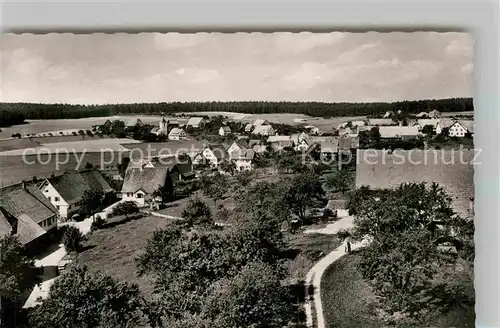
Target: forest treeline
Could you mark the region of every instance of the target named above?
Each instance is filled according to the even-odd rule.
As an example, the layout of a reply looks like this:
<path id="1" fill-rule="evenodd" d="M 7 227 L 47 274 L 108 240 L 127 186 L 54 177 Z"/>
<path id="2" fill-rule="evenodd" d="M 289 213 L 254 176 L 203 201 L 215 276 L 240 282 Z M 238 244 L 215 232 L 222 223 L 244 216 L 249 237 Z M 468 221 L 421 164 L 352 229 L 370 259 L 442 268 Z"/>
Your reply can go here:
<path id="1" fill-rule="evenodd" d="M 252 114 L 293 113 L 319 117 L 365 116 L 375 116 L 382 115 L 387 111 L 401 111 L 409 113 L 417 113 L 435 109 L 442 112 L 452 112 L 473 111 L 473 98 L 451 98 L 449 99 L 435 99 L 412 101 L 404 101 L 388 103 L 336 103 L 314 102 L 273 102 L 259 101 L 237 102 L 193 102 L 151 103 L 121 104 L 90 105 L 54 104 L 26 103 L 1 103 L 1 112 L 23 115 L 27 119 L 61 119 L 109 116 L 123 114 L 158 114 L 162 113 L 169 114 L 184 112 L 201 112 L 220 111 Z"/>
<path id="2" fill-rule="evenodd" d="M 16 110 L 4 110 L 2 105 L 2 109 L 0 111 L 0 127 L 6 127 L 23 123 L 24 122 L 26 118 L 22 111 Z"/>

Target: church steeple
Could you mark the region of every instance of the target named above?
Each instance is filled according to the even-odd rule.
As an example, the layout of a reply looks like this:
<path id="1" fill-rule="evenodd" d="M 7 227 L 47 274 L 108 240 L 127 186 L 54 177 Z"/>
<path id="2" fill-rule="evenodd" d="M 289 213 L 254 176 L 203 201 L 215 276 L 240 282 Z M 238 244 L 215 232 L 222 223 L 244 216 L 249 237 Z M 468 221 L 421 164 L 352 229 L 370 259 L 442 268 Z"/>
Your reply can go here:
<path id="1" fill-rule="evenodd" d="M 162 114 L 162 118 L 159 124 L 159 129 L 162 130 L 167 130 L 167 126 L 168 122 L 165 117 L 163 112 Z"/>

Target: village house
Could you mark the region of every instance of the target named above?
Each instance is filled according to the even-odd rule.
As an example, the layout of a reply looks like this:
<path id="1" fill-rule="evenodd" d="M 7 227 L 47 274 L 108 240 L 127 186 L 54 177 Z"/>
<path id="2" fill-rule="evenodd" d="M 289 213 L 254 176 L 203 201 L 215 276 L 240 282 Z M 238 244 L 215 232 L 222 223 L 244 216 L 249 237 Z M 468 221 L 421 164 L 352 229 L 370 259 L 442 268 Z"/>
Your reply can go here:
<path id="1" fill-rule="evenodd" d="M 186 127 L 199 128 L 207 121 L 202 117 L 192 117 L 187 121 L 186 126 Z"/>
<path id="2" fill-rule="evenodd" d="M 432 126 L 434 132 L 436 132 L 436 130 L 438 126 L 440 120 L 438 119 L 418 119 L 417 122 L 413 123 L 412 126 L 417 126 L 420 132 L 426 125 Z"/>
<path id="3" fill-rule="evenodd" d="M 274 135 L 275 133 L 275 131 L 271 125 L 261 125 L 257 126 L 253 129 L 252 134 L 256 135 L 269 136 Z"/>
<path id="4" fill-rule="evenodd" d="M 199 164 L 206 163 L 213 167 L 217 167 L 223 162 L 229 159 L 229 155 L 227 151 L 223 145 L 215 144 L 209 144 L 211 145 L 206 145 L 202 152 L 194 157 L 193 164 L 197 165 Z"/>
<path id="5" fill-rule="evenodd" d="M 294 146 L 294 141 L 293 141 L 291 136 L 269 136 L 268 140 L 267 138 L 267 143 L 276 151 L 283 150 L 281 149 L 288 148 L 293 148 Z"/>
<path id="6" fill-rule="evenodd" d="M 230 154 L 236 151 L 240 151 L 245 150 L 251 148 L 249 145 L 248 141 L 245 139 L 238 139 L 234 141 L 233 141 L 226 151 Z"/>
<path id="7" fill-rule="evenodd" d="M 420 118 L 428 118 L 429 116 L 427 112 L 421 112 L 417 114 L 416 113 L 415 117 Z"/>
<path id="8" fill-rule="evenodd" d="M 269 127 L 271 126 L 267 120 L 261 119 L 257 119 L 252 123 L 248 123 L 245 127 L 245 132 L 248 133 L 259 134 L 263 134 L 261 133 L 255 133 L 255 129 L 256 129 L 259 128 L 259 130 L 260 131 L 266 131 L 270 129 L 266 128 L 260 128 L 259 127 L 263 126 L 265 127 Z M 273 132 L 271 134 L 274 134 L 274 130 Z M 271 135 L 270 134 L 266 134 L 269 135 Z"/>
<path id="9" fill-rule="evenodd" d="M 441 118 L 442 116 L 441 112 L 440 112 L 436 110 L 433 110 L 429 112 L 428 115 L 430 118 L 435 119 Z"/>
<path id="10" fill-rule="evenodd" d="M 251 149 L 243 149 L 239 150 L 236 150 L 230 153 L 229 152 L 230 160 L 234 162 L 236 166 L 236 170 L 239 171 L 251 170 L 253 169 L 252 164 L 252 162 L 255 156 L 255 152 Z"/>
<path id="11" fill-rule="evenodd" d="M 173 184 L 177 181 L 184 180 L 188 180 L 194 178 L 194 173 L 192 169 L 192 164 L 188 155 L 178 155 L 180 156 L 157 157 L 140 161 L 129 166 L 125 173 L 124 181 L 121 192 L 123 201 L 134 201 L 140 206 L 144 206 L 158 201 L 159 196 L 155 196 L 155 192 L 161 188 L 173 188 Z"/>
<path id="12" fill-rule="evenodd" d="M 188 137 L 185 131 L 181 128 L 173 128 L 168 135 L 168 139 L 171 140 L 184 140 L 188 139 Z"/>
<path id="13" fill-rule="evenodd" d="M 361 127 L 367 125 L 367 122 L 363 120 L 356 120 L 352 121 L 344 122 L 338 125 L 337 130 L 339 130 L 349 128 Z"/>
<path id="14" fill-rule="evenodd" d="M 394 111 L 387 111 L 383 116 L 383 118 L 391 118 L 395 116 L 395 115 Z"/>
<path id="15" fill-rule="evenodd" d="M 333 160 L 337 159 L 337 157 L 339 150 L 339 143 L 338 139 L 331 139 L 333 140 L 322 141 L 317 143 L 320 147 L 320 155 L 322 160 Z"/>
<path id="16" fill-rule="evenodd" d="M 443 150 L 439 153 L 432 149 L 422 150 L 405 150 L 395 149 L 392 153 L 382 150 L 357 150 L 356 187 L 367 186 L 373 189 L 395 188 L 403 183 L 424 182 L 430 184 L 434 182 L 443 188 L 450 197 L 454 211 L 465 218 L 472 218 L 474 214 L 474 169 L 473 164 L 474 150 L 463 150 L 459 152 L 451 150 L 447 151 Z"/>
<path id="17" fill-rule="evenodd" d="M 78 172 L 77 171 L 67 172 L 61 175 L 48 178 L 37 185 L 39 189 L 48 200 L 57 210 L 61 218 L 65 219 L 69 219 L 80 210 L 83 197 L 86 191 L 95 190 L 102 192 L 103 200 L 110 200 L 111 196 L 114 191 L 107 182 L 97 170 L 86 170 Z"/>
<path id="18" fill-rule="evenodd" d="M 406 140 L 418 138 L 420 134 L 418 126 L 380 126 L 379 129 L 380 137 L 383 139 L 397 139 Z"/>
<path id="19" fill-rule="evenodd" d="M 144 125 L 142 121 L 137 117 L 130 119 L 125 126 L 127 128 L 132 128 L 136 126 L 142 126 Z"/>
<path id="20" fill-rule="evenodd" d="M 324 211 L 330 211 L 333 216 L 337 218 L 343 218 L 349 216 L 349 212 L 347 208 L 347 200 L 345 199 L 330 199 L 324 209 Z"/>
<path id="21" fill-rule="evenodd" d="M 466 137 L 469 133 L 472 137 L 473 133 L 474 123 L 471 121 L 461 120 L 463 121 L 457 121 L 452 124 L 449 128 L 448 131 L 448 135 L 451 137 L 456 137 L 461 138 Z"/>
<path id="22" fill-rule="evenodd" d="M 54 237 L 57 230 L 57 220 L 58 212 L 54 206 L 49 202 L 35 185 L 22 182 L 22 183 L 6 187 L 0 190 L 0 237 L 11 235 L 17 236 L 20 243 L 29 251 L 37 252 L 44 243 L 48 243 Z"/>
<path id="23" fill-rule="evenodd" d="M 230 134 L 231 132 L 231 130 L 229 126 L 221 126 L 218 133 L 219 133 L 220 136 L 226 136 Z"/>
<path id="24" fill-rule="evenodd" d="M 261 140 L 255 139 L 253 139 L 249 141 L 249 148 L 253 150 L 257 154 L 262 154 L 266 152 L 267 151 L 267 147 Z"/>

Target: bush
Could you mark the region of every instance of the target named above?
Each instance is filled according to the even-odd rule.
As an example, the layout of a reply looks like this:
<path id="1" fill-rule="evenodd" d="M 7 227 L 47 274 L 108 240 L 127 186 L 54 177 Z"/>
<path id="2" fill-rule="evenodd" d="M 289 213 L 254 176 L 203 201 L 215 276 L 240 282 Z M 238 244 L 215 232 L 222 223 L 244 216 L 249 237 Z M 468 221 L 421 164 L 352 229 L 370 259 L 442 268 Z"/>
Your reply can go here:
<path id="1" fill-rule="evenodd" d="M 137 204 L 133 201 L 127 201 L 117 204 L 112 210 L 111 215 L 113 216 L 124 215 L 128 216 L 127 215 L 139 212 L 139 208 Z"/>
<path id="2" fill-rule="evenodd" d="M 339 239 L 343 240 L 351 236 L 351 234 L 348 230 L 344 229 L 340 229 L 336 234 L 336 235 Z"/>
<path id="3" fill-rule="evenodd" d="M 83 235 L 79 229 L 73 226 L 68 226 L 65 230 L 63 235 L 62 238 L 62 243 L 64 244 L 65 248 L 68 252 L 78 252 L 81 248 L 81 244 L 84 240 L 84 236 Z"/>
<path id="4" fill-rule="evenodd" d="M 95 216 L 94 220 L 91 225 L 91 231 L 99 230 L 100 229 L 104 228 L 105 222 L 105 220 L 98 215 L 96 216 Z"/>

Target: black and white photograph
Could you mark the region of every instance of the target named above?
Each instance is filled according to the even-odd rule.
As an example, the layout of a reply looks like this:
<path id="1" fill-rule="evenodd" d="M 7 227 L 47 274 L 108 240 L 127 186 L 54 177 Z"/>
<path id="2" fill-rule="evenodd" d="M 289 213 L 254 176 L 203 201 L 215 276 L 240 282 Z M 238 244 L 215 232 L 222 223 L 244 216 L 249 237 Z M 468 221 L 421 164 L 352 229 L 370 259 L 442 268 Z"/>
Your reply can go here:
<path id="1" fill-rule="evenodd" d="M 475 327 L 474 258 L 474 170 L 482 162 L 482 150 L 474 147 L 473 36 L 465 32 L 336 32 L 60 33 L 8 33 L 1 35 L 0 150 L 0 327 L 23 328 L 250 328 Z"/>

